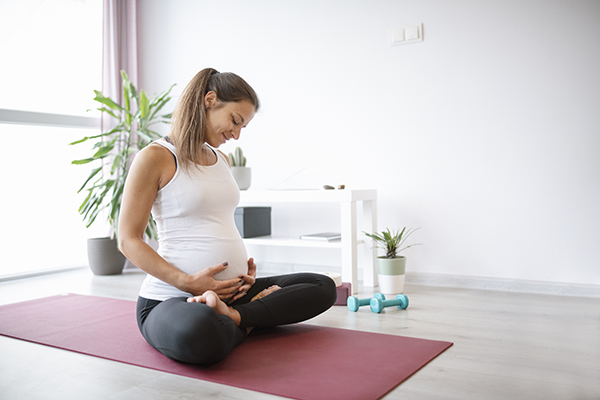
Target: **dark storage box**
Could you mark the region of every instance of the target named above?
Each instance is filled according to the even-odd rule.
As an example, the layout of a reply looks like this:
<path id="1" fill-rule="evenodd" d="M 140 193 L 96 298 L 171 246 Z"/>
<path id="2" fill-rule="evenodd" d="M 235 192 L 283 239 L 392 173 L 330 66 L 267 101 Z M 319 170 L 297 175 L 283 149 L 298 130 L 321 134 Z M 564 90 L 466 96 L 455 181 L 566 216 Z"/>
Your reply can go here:
<path id="1" fill-rule="evenodd" d="M 237 207 L 234 216 L 236 226 L 242 238 L 250 238 L 260 236 L 271 235 L 271 207 Z"/>

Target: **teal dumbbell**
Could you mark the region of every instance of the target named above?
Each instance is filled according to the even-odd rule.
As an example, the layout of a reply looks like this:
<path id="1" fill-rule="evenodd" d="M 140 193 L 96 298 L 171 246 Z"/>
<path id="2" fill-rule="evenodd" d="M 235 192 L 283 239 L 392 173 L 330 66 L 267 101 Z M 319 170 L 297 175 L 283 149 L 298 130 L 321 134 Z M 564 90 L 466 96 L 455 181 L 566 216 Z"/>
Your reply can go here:
<path id="1" fill-rule="evenodd" d="M 398 294 L 395 299 L 387 300 L 373 297 L 370 301 L 370 307 L 373 313 L 381 313 L 384 308 L 389 307 L 396 306 L 400 309 L 406 309 L 409 304 L 409 300 L 407 296 L 402 294 Z"/>
<path id="2" fill-rule="evenodd" d="M 372 299 L 377 298 L 381 300 L 385 300 L 385 295 L 384 295 L 380 293 L 375 293 L 377 294 L 374 294 L 373 298 L 359 299 L 355 296 L 352 296 L 348 297 L 347 302 L 348 309 L 354 312 L 357 312 L 360 307 L 365 305 L 369 305 Z"/>

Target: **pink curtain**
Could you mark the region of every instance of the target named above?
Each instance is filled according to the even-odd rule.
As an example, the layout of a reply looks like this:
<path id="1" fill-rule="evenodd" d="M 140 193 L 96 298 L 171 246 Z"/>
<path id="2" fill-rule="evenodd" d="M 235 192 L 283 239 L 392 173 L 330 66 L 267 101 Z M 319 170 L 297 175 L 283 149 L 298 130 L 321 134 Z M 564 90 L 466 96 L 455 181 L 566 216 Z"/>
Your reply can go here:
<path id="1" fill-rule="evenodd" d="M 126 72 L 134 86 L 138 87 L 138 61 L 137 38 L 137 0 L 103 0 L 103 42 L 102 93 L 116 101 L 124 107 L 121 70 Z M 102 115 L 101 124 L 102 133 L 116 127 L 116 121 L 108 115 Z M 131 268 L 135 266 L 126 259 L 125 268 Z M 133 136 L 134 144 L 137 139 L 134 132 Z M 110 160 L 105 166 L 110 166 Z M 108 234 L 112 236 L 112 231 Z"/>
<path id="2" fill-rule="evenodd" d="M 119 101 L 123 106 L 121 78 L 120 71 L 125 70 L 134 85 L 138 87 L 138 61 L 137 38 L 137 0 L 103 0 L 103 64 L 102 91 L 104 95 Z M 103 131 L 113 128 L 114 121 L 108 116 L 103 116 L 101 121 Z"/>

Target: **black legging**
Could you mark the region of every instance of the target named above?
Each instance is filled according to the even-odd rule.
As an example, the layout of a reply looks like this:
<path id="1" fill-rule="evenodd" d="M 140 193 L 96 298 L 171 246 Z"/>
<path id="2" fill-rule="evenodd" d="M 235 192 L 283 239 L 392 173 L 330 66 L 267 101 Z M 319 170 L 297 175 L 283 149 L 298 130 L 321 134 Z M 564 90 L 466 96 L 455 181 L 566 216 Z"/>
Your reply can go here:
<path id="1" fill-rule="evenodd" d="M 336 292 L 334 280 L 324 275 L 307 273 L 298 273 L 257 279 L 246 295 L 230 305 L 240 313 L 241 321 L 239 328 L 230 317 L 217 314 L 215 310 L 203 303 L 187 303 L 187 297 L 172 298 L 164 301 L 151 300 L 139 297 L 137 304 L 137 320 L 140 331 L 150 345 L 169 358 L 188 363 L 208 365 L 223 360 L 247 335 L 246 327 L 270 327 L 301 322 L 316 316 L 330 308 L 336 300 Z M 254 296 L 272 285 L 279 285 L 280 289 L 260 299 L 250 302 Z"/>

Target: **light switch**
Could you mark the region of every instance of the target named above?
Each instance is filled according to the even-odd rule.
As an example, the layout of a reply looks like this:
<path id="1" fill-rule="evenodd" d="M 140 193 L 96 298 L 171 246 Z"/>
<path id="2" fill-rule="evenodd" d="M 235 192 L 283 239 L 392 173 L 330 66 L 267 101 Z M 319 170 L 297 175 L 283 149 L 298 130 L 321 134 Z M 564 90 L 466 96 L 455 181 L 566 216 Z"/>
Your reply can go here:
<path id="1" fill-rule="evenodd" d="M 419 26 L 411 26 L 406 28 L 406 39 L 409 40 L 416 40 L 420 39 L 420 31 Z"/>
<path id="2" fill-rule="evenodd" d="M 390 30 L 390 42 L 391 46 L 408 44 L 423 41 L 423 24 L 419 24 L 401 28 L 394 28 Z"/>
<path id="3" fill-rule="evenodd" d="M 404 34 L 404 28 L 395 28 L 390 31 L 390 35 L 391 45 L 394 45 L 401 44 L 405 41 Z"/>

